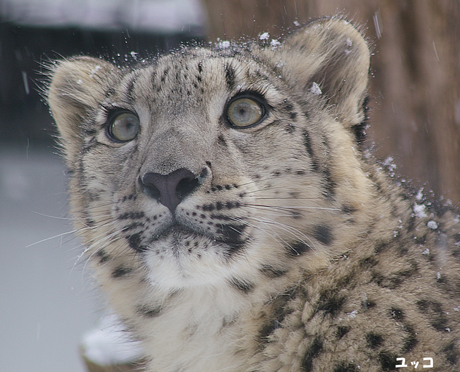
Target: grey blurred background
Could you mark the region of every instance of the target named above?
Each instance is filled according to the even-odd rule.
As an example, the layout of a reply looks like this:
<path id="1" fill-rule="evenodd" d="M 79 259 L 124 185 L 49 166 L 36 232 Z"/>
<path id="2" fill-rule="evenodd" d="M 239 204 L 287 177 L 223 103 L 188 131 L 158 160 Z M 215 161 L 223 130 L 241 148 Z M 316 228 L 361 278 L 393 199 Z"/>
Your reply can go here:
<path id="1" fill-rule="evenodd" d="M 443 0 L 327 0 L 93 0 L 0 0 L 0 372 L 83 372 L 84 368 L 79 358 L 78 347 L 83 334 L 94 326 L 103 312 L 104 302 L 82 260 L 77 259 L 82 250 L 77 238 L 73 236 L 68 214 L 65 167 L 57 155 L 53 137 L 56 133 L 48 109 L 41 100 L 37 88 L 43 80 L 41 64 L 52 59 L 85 54 L 117 61 L 145 58 L 178 47 L 180 42 L 255 37 L 262 32 L 269 32 L 272 38 L 283 37 L 287 30 L 312 18 L 340 13 L 360 25 L 373 50 L 370 86 L 370 139 L 375 142 L 377 155 L 382 158 L 393 155 L 400 174 L 413 181 L 414 186 L 432 190 L 455 205 L 460 206 L 460 1 Z"/>
<path id="2" fill-rule="evenodd" d="M 203 8 L 196 0 L 139 0 L 135 1 L 113 0 L 0 0 L 0 372 L 81 372 L 85 370 L 79 356 L 79 346 L 83 334 L 94 327 L 103 313 L 104 302 L 82 260 L 77 259 L 82 250 L 77 238 L 73 236 L 68 214 L 65 167 L 56 153 L 53 137 L 56 133 L 48 109 L 41 100 L 38 87 L 43 80 L 41 62 L 78 54 L 101 56 L 111 60 L 143 58 L 178 47 L 180 42 L 203 39 Z"/>

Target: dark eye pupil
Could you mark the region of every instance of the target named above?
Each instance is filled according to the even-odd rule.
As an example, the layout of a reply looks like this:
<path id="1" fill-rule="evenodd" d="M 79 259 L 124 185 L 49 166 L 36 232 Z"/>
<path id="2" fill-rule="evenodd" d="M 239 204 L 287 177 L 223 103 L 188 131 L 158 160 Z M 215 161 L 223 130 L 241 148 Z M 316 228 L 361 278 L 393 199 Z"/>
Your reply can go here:
<path id="1" fill-rule="evenodd" d="M 227 111 L 227 117 L 231 124 L 235 127 L 240 127 L 242 128 L 251 126 L 256 124 L 262 120 L 264 116 L 264 109 L 261 103 L 257 100 L 252 98 L 246 97 L 241 97 L 233 100 L 229 105 Z"/>
<path id="2" fill-rule="evenodd" d="M 125 142 L 130 141 L 135 138 L 138 133 L 140 129 L 140 125 L 139 120 L 137 116 L 129 112 L 122 112 L 112 118 L 108 131 L 110 138 L 116 141 L 121 142 Z"/>

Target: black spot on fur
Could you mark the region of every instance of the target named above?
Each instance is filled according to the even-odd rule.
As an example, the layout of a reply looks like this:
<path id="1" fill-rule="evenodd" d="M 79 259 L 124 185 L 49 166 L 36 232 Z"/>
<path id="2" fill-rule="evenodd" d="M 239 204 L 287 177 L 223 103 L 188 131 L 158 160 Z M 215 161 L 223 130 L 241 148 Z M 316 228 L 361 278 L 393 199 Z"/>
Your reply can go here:
<path id="1" fill-rule="evenodd" d="M 311 250 L 311 248 L 308 244 L 303 241 L 297 241 L 295 242 L 287 245 L 286 247 L 288 255 L 288 256 L 293 257 L 298 257 Z"/>
<path id="2" fill-rule="evenodd" d="M 337 365 L 336 365 L 333 372 L 358 372 L 359 370 L 355 364 L 346 362 L 341 362 Z"/>
<path id="3" fill-rule="evenodd" d="M 276 322 L 272 322 L 265 324 L 259 331 L 257 336 L 258 340 L 261 345 L 269 342 L 269 337 L 274 331 L 280 327 L 280 324 Z"/>
<path id="4" fill-rule="evenodd" d="M 431 320 L 430 324 L 438 331 L 445 331 L 447 327 L 448 322 L 445 316 L 444 312 L 440 303 L 433 301 L 424 300 L 420 300 L 416 303 L 420 312 L 427 315 L 430 320 Z"/>
<path id="5" fill-rule="evenodd" d="M 372 332 L 368 332 L 370 333 L 366 334 L 366 342 L 368 347 L 372 349 L 375 349 L 382 345 L 382 344 L 384 340 L 383 336 L 379 334 Z"/>
<path id="6" fill-rule="evenodd" d="M 445 288 L 449 288 L 449 280 L 447 279 L 447 275 L 443 274 L 442 276 L 438 276 L 438 278 L 436 280 L 440 287 Z"/>
<path id="7" fill-rule="evenodd" d="M 84 129 L 84 131 L 85 135 L 90 136 L 92 136 L 96 134 L 97 132 L 97 130 L 93 128 L 89 128 L 91 129 Z"/>
<path id="8" fill-rule="evenodd" d="M 348 286 L 349 286 L 356 274 L 356 272 L 354 271 L 352 271 L 346 275 L 342 277 L 337 279 L 336 282 L 335 286 L 335 290 L 347 287 Z"/>
<path id="9" fill-rule="evenodd" d="M 356 208 L 350 205 L 343 205 L 342 208 L 342 212 L 346 214 L 352 214 L 356 212 L 357 210 Z"/>
<path id="10" fill-rule="evenodd" d="M 131 224 L 127 226 L 125 226 L 122 230 L 123 232 L 127 232 L 127 231 L 135 229 L 139 227 L 141 227 L 144 225 L 141 223 L 136 222 Z"/>
<path id="11" fill-rule="evenodd" d="M 371 309 L 376 306 L 376 303 L 373 301 L 369 300 L 365 300 L 362 302 L 362 306 L 364 310 L 368 310 Z"/>
<path id="12" fill-rule="evenodd" d="M 114 95 L 115 95 L 116 91 L 114 87 L 109 87 L 105 92 L 105 97 L 108 98 Z"/>
<path id="13" fill-rule="evenodd" d="M 244 244 L 244 240 L 242 239 L 242 235 L 247 225 L 241 224 L 240 225 L 234 224 L 216 224 L 217 229 L 217 233 L 222 236 L 221 240 L 225 243 L 230 245 L 234 245 L 235 247 L 239 247 Z"/>
<path id="14" fill-rule="evenodd" d="M 270 335 L 277 329 L 280 328 L 284 320 L 289 314 L 293 313 L 293 310 L 288 306 L 289 302 L 296 299 L 297 297 L 302 296 L 302 298 L 306 298 L 306 294 L 303 288 L 296 287 L 286 291 L 272 299 L 267 304 L 267 308 L 271 309 L 272 312 L 269 316 L 269 321 L 265 323 L 263 327 L 259 331 L 259 338 L 260 342 L 264 343 L 269 342 L 268 337 Z"/>
<path id="15" fill-rule="evenodd" d="M 143 252 L 147 249 L 145 246 L 141 245 L 142 240 L 141 237 L 141 233 L 135 233 L 137 234 L 130 235 L 126 237 L 130 247 L 135 250 L 139 252 Z"/>
<path id="16" fill-rule="evenodd" d="M 455 241 L 456 242 L 460 243 L 460 233 L 456 233 L 453 237 Z"/>
<path id="17" fill-rule="evenodd" d="M 319 311 L 324 311 L 324 315 L 331 315 L 332 317 L 336 316 L 339 311 L 341 311 L 346 300 L 345 296 L 341 296 L 336 294 L 334 290 L 326 290 L 321 293 L 316 309 L 315 313 Z"/>
<path id="18" fill-rule="evenodd" d="M 374 250 L 376 254 L 383 252 L 388 249 L 389 246 L 387 242 L 379 242 L 375 245 L 375 249 Z"/>
<path id="19" fill-rule="evenodd" d="M 336 336 L 337 340 L 341 339 L 343 337 L 350 331 L 350 327 L 348 326 L 339 326 L 338 328 L 337 326 Z"/>
<path id="20" fill-rule="evenodd" d="M 333 199 L 333 198 L 335 194 L 336 182 L 332 180 L 332 178 L 329 169 L 325 169 L 323 173 L 324 173 L 324 175 L 323 186 L 325 190 L 323 193 L 324 196 L 329 199 Z"/>
<path id="21" fill-rule="evenodd" d="M 229 89 L 233 89 L 235 84 L 235 73 L 234 69 L 230 65 L 226 65 L 225 68 L 225 77 L 226 83 Z"/>
<path id="22" fill-rule="evenodd" d="M 128 83 L 127 86 L 126 91 L 126 95 L 131 102 L 132 102 L 136 99 L 135 98 L 133 94 L 135 79 L 136 81 L 137 76 L 134 75 Z"/>
<path id="23" fill-rule="evenodd" d="M 283 109 L 287 111 L 291 111 L 293 108 L 293 104 L 286 99 L 284 99 L 283 101 L 284 107 L 283 105 Z"/>
<path id="24" fill-rule="evenodd" d="M 359 264 L 363 269 L 368 269 L 373 267 L 378 264 L 378 261 L 372 256 L 370 256 L 360 261 Z"/>
<path id="25" fill-rule="evenodd" d="M 307 130 L 303 130 L 303 139 L 304 145 L 311 159 L 313 171 L 317 172 L 319 171 L 319 167 L 318 162 L 315 157 L 314 154 L 311 142 L 310 134 Z"/>
<path id="26" fill-rule="evenodd" d="M 110 256 L 102 249 L 101 249 L 97 251 L 95 255 L 98 257 L 99 257 L 99 263 L 102 264 L 106 262 L 110 259 Z"/>
<path id="27" fill-rule="evenodd" d="M 328 226 L 322 225 L 317 225 L 314 230 L 313 236 L 320 242 L 326 245 L 330 245 L 332 243 L 333 239 L 332 233 L 330 228 Z"/>
<path id="28" fill-rule="evenodd" d="M 86 215 L 85 222 L 88 228 L 89 227 L 94 227 L 96 224 L 96 222 L 88 216 L 87 217 Z"/>
<path id="29" fill-rule="evenodd" d="M 140 306 L 137 308 L 137 312 L 142 315 L 148 318 L 153 318 L 159 316 L 161 312 L 162 308 L 160 306 L 156 307 Z"/>
<path id="30" fill-rule="evenodd" d="M 224 146 L 222 147 L 227 147 L 227 144 L 225 138 L 221 135 L 218 136 L 218 141 L 219 145 Z"/>
<path id="31" fill-rule="evenodd" d="M 140 219 L 144 217 L 145 216 L 143 212 L 127 212 L 118 216 L 117 219 L 121 220 L 134 219 Z M 122 199 L 122 201 L 123 203 L 126 199 L 126 197 Z"/>
<path id="32" fill-rule="evenodd" d="M 118 267 L 112 272 L 112 277 L 115 278 L 119 278 L 124 277 L 128 275 L 132 272 L 132 269 L 128 267 L 122 265 Z"/>
<path id="33" fill-rule="evenodd" d="M 446 356 L 447 361 L 452 365 L 456 365 L 458 363 L 459 355 L 457 348 L 455 344 L 455 341 L 451 341 L 448 345 L 443 348 L 442 351 Z"/>
<path id="34" fill-rule="evenodd" d="M 323 349 L 323 343 L 321 339 L 317 336 L 316 336 L 306 351 L 302 359 L 301 367 L 301 371 L 304 372 L 308 372 L 312 371 L 313 367 L 313 360 L 320 354 Z"/>
<path id="35" fill-rule="evenodd" d="M 252 283 L 248 282 L 244 280 L 240 280 L 235 278 L 231 278 L 233 279 L 230 279 L 230 283 L 233 287 L 242 292 L 246 294 L 252 291 L 253 290 L 255 285 Z"/>
<path id="36" fill-rule="evenodd" d="M 269 278 L 278 278 L 284 276 L 287 272 L 287 270 L 283 269 L 277 269 L 270 265 L 264 265 L 260 268 L 260 272 Z"/>
<path id="37" fill-rule="evenodd" d="M 400 309 L 395 307 L 392 307 L 390 310 L 390 316 L 394 319 L 398 321 L 403 321 L 405 317 L 404 311 Z"/>
<path id="38" fill-rule="evenodd" d="M 411 325 L 405 324 L 403 328 L 406 333 L 408 333 L 408 336 L 404 339 L 404 343 L 402 351 L 403 354 L 410 352 L 418 343 L 417 334 Z"/>
<path id="39" fill-rule="evenodd" d="M 366 122 L 362 122 L 362 123 L 355 125 L 352 128 L 352 130 L 355 136 L 357 142 L 359 146 L 357 147 L 360 149 L 362 148 L 362 144 L 363 144 L 366 138 L 366 129 L 368 128 L 368 124 Z"/>
<path id="40" fill-rule="evenodd" d="M 404 270 L 399 271 L 395 273 L 392 273 L 387 277 L 382 274 L 377 272 L 373 272 L 372 282 L 374 281 L 381 287 L 385 288 L 394 289 L 398 287 L 407 279 L 411 277 L 418 272 L 419 268 L 417 262 L 413 261 L 409 262 L 410 267 Z"/>
<path id="41" fill-rule="evenodd" d="M 386 351 L 381 351 L 378 355 L 378 359 L 381 365 L 382 370 L 385 371 L 389 371 L 396 370 L 396 364 L 397 364 L 396 360 L 397 356 L 394 354 L 390 352 Z"/>

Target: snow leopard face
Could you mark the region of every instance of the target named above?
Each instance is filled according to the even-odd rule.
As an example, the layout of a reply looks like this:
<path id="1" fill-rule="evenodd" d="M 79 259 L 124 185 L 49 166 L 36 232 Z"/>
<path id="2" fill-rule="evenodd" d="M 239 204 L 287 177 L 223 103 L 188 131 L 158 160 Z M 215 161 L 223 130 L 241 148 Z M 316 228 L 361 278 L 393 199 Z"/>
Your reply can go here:
<path id="1" fill-rule="evenodd" d="M 352 219 L 350 212 L 359 209 L 360 183 L 366 182 L 356 162 L 342 162 L 345 152 L 353 159 L 353 151 L 358 151 L 352 128 L 359 126 L 363 119 L 362 107 L 367 80 L 368 58 L 367 46 L 353 28 L 351 35 L 321 29 L 313 39 L 309 29 L 295 34 L 285 45 L 273 47 L 253 44 L 214 50 L 189 48 L 131 68 L 119 68 L 104 61 L 82 57 L 58 63 L 50 90 L 50 104 L 61 131 L 69 166 L 73 172 L 72 188 L 78 190 L 73 199 L 73 207 L 81 233 L 94 260 L 110 266 L 111 278 L 122 278 L 144 268 L 153 285 L 171 289 L 225 282 L 242 291 L 250 291 L 260 276 L 276 276 L 288 271 L 297 259 L 312 267 L 324 264 L 337 240 L 346 241 L 347 228 L 336 226 Z M 329 31 L 340 36 L 333 48 L 318 56 L 313 51 L 303 52 L 294 47 L 307 37 L 314 50 L 329 40 Z M 345 61 L 344 68 L 338 72 L 332 68 L 338 57 Z"/>

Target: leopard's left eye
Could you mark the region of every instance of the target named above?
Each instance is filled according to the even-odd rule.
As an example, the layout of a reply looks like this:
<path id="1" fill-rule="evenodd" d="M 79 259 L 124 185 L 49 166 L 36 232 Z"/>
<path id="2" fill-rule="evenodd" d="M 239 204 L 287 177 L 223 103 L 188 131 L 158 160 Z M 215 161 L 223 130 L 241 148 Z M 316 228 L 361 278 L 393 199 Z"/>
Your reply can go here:
<path id="1" fill-rule="evenodd" d="M 253 126 L 259 123 L 264 119 L 266 115 L 266 111 L 264 106 L 257 100 L 251 97 L 238 97 L 231 100 L 229 104 L 227 110 L 227 118 L 231 125 L 238 128 L 244 128 Z"/>
<path id="2" fill-rule="evenodd" d="M 107 131 L 109 138 L 117 142 L 127 142 L 132 140 L 136 137 L 140 130 L 140 125 L 139 118 L 134 114 L 130 112 L 125 111 L 115 115 L 110 121 Z"/>

